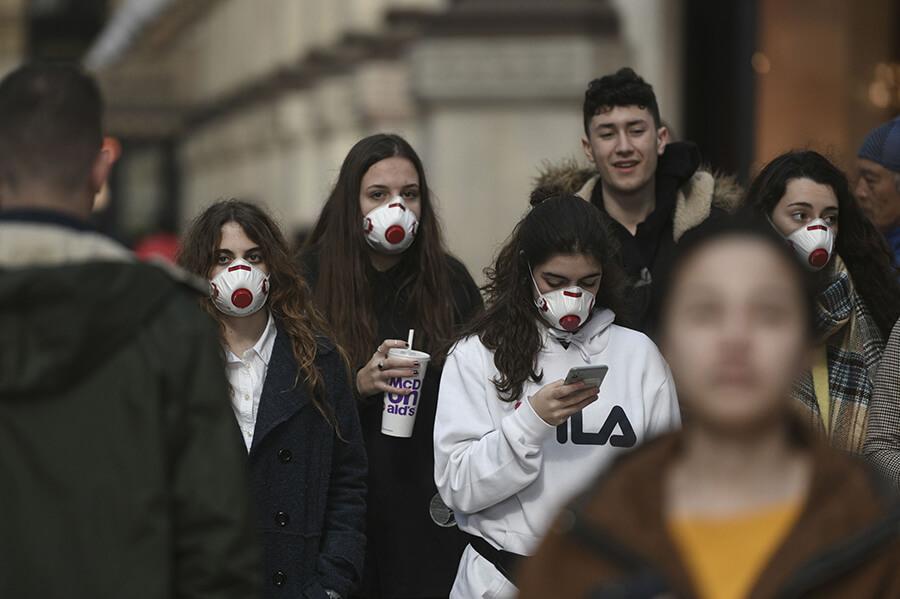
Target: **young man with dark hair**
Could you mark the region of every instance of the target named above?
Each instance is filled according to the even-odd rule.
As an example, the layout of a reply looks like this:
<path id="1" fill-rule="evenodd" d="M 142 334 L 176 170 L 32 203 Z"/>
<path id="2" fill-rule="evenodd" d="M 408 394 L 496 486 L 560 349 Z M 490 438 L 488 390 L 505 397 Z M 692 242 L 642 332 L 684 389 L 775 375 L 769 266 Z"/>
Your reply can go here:
<path id="1" fill-rule="evenodd" d="M 137 262 L 125 248 L 91 229 L 87 223 L 95 195 L 109 175 L 114 156 L 102 140 L 102 99 L 94 81 L 73 67 L 34 64 L 20 68 L 0 82 L 0 326 L 5 344 L 0 359 L 0 519 L 0 596 L 23 598 L 240 598 L 257 596 L 259 557 L 248 498 L 241 440 L 234 424 L 216 328 L 195 301 L 203 287 L 185 274 Z"/>
<path id="2" fill-rule="evenodd" d="M 610 218 L 624 268 L 629 275 L 632 313 L 624 316 L 635 328 L 648 333 L 653 333 L 657 300 L 653 291 L 653 282 L 667 271 L 674 247 L 683 234 L 706 221 L 732 210 L 740 203 L 741 190 L 732 177 L 716 176 L 703 169 L 698 148 L 692 142 L 671 142 L 668 128 L 664 125 L 653 89 L 630 68 L 623 68 L 615 73 L 591 81 L 585 94 L 583 109 L 585 135 L 582 139 L 582 149 L 594 168 L 583 169 L 571 163 L 548 168 L 539 178 L 538 186 L 565 193 L 574 193 L 594 204 Z"/>

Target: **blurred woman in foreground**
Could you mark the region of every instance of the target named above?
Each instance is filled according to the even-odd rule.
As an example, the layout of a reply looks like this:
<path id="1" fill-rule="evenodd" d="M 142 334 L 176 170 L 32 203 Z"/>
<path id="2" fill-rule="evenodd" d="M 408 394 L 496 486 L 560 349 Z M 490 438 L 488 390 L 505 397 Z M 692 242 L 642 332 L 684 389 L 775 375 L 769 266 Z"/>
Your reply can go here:
<path id="1" fill-rule="evenodd" d="M 724 599 L 782 597 L 900 597 L 900 540 L 897 535 L 900 510 L 892 497 L 880 493 L 865 467 L 853 457 L 831 450 L 791 414 L 791 385 L 808 366 L 814 341 L 813 296 L 799 264 L 783 241 L 768 226 L 758 227 L 728 222 L 684 240 L 671 275 L 662 316 L 662 349 L 671 366 L 686 417 L 683 431 L 662 437 L 629 455 L 562 513 L 534 559 L 522 570 L 521 597 L 689 597 Z"/>

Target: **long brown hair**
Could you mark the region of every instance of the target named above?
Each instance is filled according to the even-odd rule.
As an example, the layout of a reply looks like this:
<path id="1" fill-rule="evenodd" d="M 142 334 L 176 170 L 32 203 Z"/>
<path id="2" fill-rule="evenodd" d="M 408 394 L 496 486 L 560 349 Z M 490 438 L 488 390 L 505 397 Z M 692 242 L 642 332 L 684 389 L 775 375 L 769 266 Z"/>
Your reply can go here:
<path id="1" fill-rule="evenodd" d="M 222 227 L 229 222 L 238 224 L 250 240 L 259 247 L 268 270 L 271 289 L 267 305 L 273 316 L 279 320 L 289 338 L 298 369 L 294 383 L 295 388 L 300 384 L 301 375 L 315 407 L 331 426 L 337 430 L 337 423 L 333 409 L 325 402 L 325 388 L 322 374 L 315 364 L 318 347 L 318 337 L 327 330 L 323 318 L 313 304 L 309 288 L 292 261 L 288 245 L 277 224 L 262 208 L 250 203 L 234 199 L 215 202 L 195 219 L 184 237 L 177 261 L 180 266 L 208 280 L 215 264 L 216 251 L 221 241 Z M 209 298 L 202 298 L 201 306 L 217 320 L 224 330 L 222 315 Z"/>
<path id="2" fill-rule="evenodd" d="M 401 157 L 410 161 L 418 173 L 421 209 L 417 236 L 411 246 L 401 256 L 405 278 L 395 293 L 404 298 L 412 312 L 417 340 L 421 340 L 422 347 L 431 353 L 433 362 L 441 361 L 440 349 L 453 334 L 454 315 L 453 296 L 442 233 L 431 199 L 422 162 L 414 150 L 402 137 L 392 134 L 377 134 L 362 139 L 353 146 L 343 163 L 336 183 L 303 250 L 318 256 L 318 278 L 314 294 L 318 306 L 324 313 L 338 342 L 346 349 L 354 366 L 360 366 L 368 361 L 376 346 L 377 323 L 374 312 L 374 291 L 369 283 L 368 271 L 372 268 L 361 225 L 364 217 L 360 207 L 360 187 L 363 176 L 376 162 L 393 157 Z"/>
<path id="3" fill-rule="evenodd" d="M 526 380 L 541 381 L 544 373 L 535 371 L 536 361 L 542 342 L 539 326 L 541 317 L 534 303 L 532 267 L 543 263 L 558 254 L 582 254 L 590 256 L 600 264 L 602 271 L 600 286 L 596 297 L 596 309 L 608 308 L 615 312 L 619 322 L 625 315 L 625 302 L 623 298 L 626 277 L 618 262 L 616 246 L 608 225 L 599 209 L 577 196 L 552 196 L 548 198 L 532 198 L 534 207 L 520 220 L 500 251 L 493 266 L 484 270 L 489 282 L 482 288 L 486 298 L 486 310 L 468 326 L 464 336 L 478 336 L 485 347 L 494 351 L 494 363 L 500 374 L 493 381 L 501 400 L 509 402 L 520 398 Z"/>

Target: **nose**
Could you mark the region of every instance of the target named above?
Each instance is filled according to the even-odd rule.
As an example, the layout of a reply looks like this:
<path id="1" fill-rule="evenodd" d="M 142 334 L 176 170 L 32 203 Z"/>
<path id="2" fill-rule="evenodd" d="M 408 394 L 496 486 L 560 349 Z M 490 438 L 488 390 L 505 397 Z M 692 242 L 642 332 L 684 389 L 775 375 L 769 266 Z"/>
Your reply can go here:
<path id="1" fill-rule="evenodd" d="M 866 199 L 868 195 L 867 187 L 863 179 L 861 177 L 857 182 L 855 187 L 854 192 L 859 199 Z"/>
<path id="2" fill-rule="evenodd" d="M 627 155 L 633 152 L 634 148 L 626 132 L 623 131 L 618 134 L 616 147 L 615 150 L 617 154 L 623 155 Z"/>

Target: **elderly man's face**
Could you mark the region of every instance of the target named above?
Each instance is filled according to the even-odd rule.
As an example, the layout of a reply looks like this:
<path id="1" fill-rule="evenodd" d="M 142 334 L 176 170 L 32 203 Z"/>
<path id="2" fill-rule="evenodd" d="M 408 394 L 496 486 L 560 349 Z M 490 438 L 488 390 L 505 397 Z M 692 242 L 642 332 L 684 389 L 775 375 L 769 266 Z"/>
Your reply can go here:
<path id="1" fill-rule="evenodd" d="M 863 209 L 879 230 L 887 232 L 900 225 L 900 174 L 891 171 L 871 160 L 860 158 L 857 161 L 858 180 L 854 191 Z"/>

